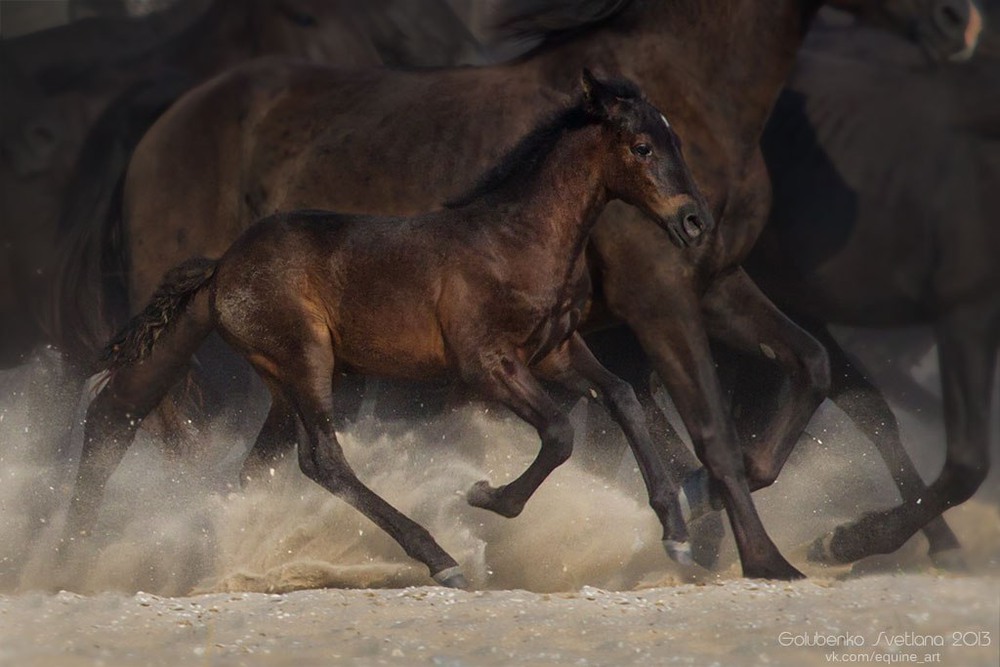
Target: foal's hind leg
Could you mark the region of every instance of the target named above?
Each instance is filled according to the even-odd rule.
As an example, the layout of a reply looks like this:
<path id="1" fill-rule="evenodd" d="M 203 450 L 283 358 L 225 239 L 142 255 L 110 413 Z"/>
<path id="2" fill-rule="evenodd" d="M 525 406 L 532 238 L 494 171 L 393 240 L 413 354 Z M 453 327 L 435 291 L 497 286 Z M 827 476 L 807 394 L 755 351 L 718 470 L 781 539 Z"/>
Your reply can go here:
<path id="1" fill-rule="evenodd" d="M 671 559 L 684 564 L 692 564 L 688 534 L 678 499 L 678 488 L 663 459 L 656 450 L 646 425 L 642 408 L 631 385 L 607 370 L 592 354 L 578 334 L 574 334 L 567 343 L 540 363 L 537 371 L 582 396 L 594 397 L 602 403 L 623 430 L 638 464 L 647 489 L 650 504 L 664 529 L 663 544 Z"/>
<path id="2" fill-rule="evenodd" d="M 349 465 L 335 436 L 331 380 L 334 366 L 328 333 L 326 340 L 307 341 L 297 359 L 284 359 L 271 367 L 289 369 L 284 374 L 284 395 L 295 406 L 307 436 L 299 447 L 299 465 L 305 475 L 364 514 L 397 541 L 409 556 L 426 564 L 433 578 L 442 585 L 460 588 L 467 588 L 467 583 L 456 561 L 439 546 L 427 530 L 397 510 L 361 482 Z"/>
<path id="3" fill-rule="evenodd" d="M 823 325 L 809 326 L 809 329 L 827 348 L 830 355 L 832 375 L 831 399 L 843 410 L 875 446 L 886 465 L 905 503 L 915 502 L 927 493 L 927 487 L 902 443 L 896 418 L 882 394 L 853 363 L 844 350 Z M 936 565 L 962 569 L 959 541 L 941 515 L 930 521 L 922 530 L 929 542 L 928 553 Z"/>

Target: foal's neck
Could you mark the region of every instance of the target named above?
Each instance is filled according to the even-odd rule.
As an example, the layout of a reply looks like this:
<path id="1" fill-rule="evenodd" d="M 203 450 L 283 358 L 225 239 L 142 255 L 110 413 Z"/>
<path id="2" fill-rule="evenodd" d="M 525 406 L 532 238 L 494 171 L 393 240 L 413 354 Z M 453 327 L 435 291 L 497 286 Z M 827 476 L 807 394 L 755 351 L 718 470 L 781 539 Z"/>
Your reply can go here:
<path id="1" fill-rule="evenodd" d="M 608 194 L 604 182 L 605 151 L 600 126 L 590 125 L 582 128 L 566 130 L 530 174 L 526 174 L 496 195 L 505 199 L 499 208 L 505 212 L 499 224 L 525 247 L 543 250 L 553 257 L 573 261 L 582 253 L 585 242 L 608 200 Z"/>

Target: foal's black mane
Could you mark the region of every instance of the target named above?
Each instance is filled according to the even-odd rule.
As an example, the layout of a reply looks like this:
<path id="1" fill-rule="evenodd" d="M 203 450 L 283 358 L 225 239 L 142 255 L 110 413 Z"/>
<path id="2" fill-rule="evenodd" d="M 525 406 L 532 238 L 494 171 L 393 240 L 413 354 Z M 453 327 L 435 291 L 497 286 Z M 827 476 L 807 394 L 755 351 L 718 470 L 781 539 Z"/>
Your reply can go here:
<path id="1" fill-rule="evenodd" d="M 443 203 L 446 208 L 460 208 L 490 194 L 511 183 L 518 182 L 531 182 L 545 158 L 550 153 L 564 133 L 598 123 L 605 122 L 608 118 L 597 115 L 589 109 L 582 95 L 574 104 L 557 112 L 541 122 L 500 158 L 498 162 L 481 175 L 468 191 Z M 601 82 L 605 95 L 623 100 L 636 100 L 642 98 L 641 90 L 631 81 L 616 79 Z"/>

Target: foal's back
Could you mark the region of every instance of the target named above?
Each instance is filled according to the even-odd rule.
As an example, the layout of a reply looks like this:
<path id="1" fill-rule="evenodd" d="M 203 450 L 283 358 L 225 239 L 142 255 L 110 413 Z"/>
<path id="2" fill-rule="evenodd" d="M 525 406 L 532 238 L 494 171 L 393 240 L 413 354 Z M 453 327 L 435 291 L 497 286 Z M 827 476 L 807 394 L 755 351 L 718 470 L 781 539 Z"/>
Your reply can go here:
<path id="1" fill-rule="evenodd" d="M 219 328 L 228 341 L 247 355 L 270 356 L 279 348 L 291 349 L 321 338 L 335 349 L 339 363 L 359 372 L 396 377 L 424 378 L 444 374 L 448 365 L 441 325 L 441 300 L 449 281 L 463 278 L 452 266 L 463 252 L 463 226 L 446 224 L 450 211 L 411 219 L 341 214 L 319 211 L 300 211 L 263 220 L 245 233 L 223 257 L 218 268 L 213 302 Z"/>

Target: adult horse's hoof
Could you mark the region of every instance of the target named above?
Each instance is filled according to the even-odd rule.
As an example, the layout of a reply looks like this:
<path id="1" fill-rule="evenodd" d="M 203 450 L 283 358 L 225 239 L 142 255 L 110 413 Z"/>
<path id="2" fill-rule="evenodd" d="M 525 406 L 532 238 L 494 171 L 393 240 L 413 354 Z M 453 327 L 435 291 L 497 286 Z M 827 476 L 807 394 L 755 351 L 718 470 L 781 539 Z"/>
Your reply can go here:
<path id="1" fill-rule="evenodd" d="M 683 481 L 678 496 L 685 522 L 689 524 L 714 511 L 722 509 L 721 502 L 712 496 L 709 475 L 706 468 L 701 467 L 687 475 Z"/>
<path id="2" fill-rule="evenodd" d="M 959 547 L 955 549 L 947 549 L 928 554 L 933 564 L 936 568 L 950 572 L 962 573 L 970 571 L 962 551 Z"/>
<path id="3" fill-rule="evenodd" d="M 828 566 L 844 564 L 844 561 L 836 557 L 832 551 L 831 544 L 833 537 L 833 532 L 824 536 L 818 537 L 810 546 L 807 552 L 807 559 L 811 562 Z"/>
<path id="4" fill-rule="evenodd" d="M 711 512 L 688 526 L 691 537 L 692 556 L 696 564 L 708 570 L 714 569 L 718 563 L 722 541 L 725 535 L 725 529 L 722 514 L 718 512 Z"/>
<path id="5" fill-rule="evenodd" d="M 473 485 L 467 493 L 467 502 L 472 506 L 489 510 L 508 518 L 513 518 L 519 515 L 523 508 L 523 504 L 517 504 L 507 501 L 503 494 L 504 487 L 494 488 L 485 480 L 481 480 Z"/>
<path id="6" fill-rule="evenodd" d="M 695 562 L 692 556 L 692 552 L 690 543 L 686 541 L 679 541 L 666 539 L 661 542 L 666 552 L 671 559 L 679 564 L 687 566 L 694 565 Z"/>
<path id="7" fill-rule="evenodd" d="M 791 581 L 807 578 L 804 574 L 782 558 L 776 562 L 744 567 L 744 578 L 754 578 L 774 580 Z"/>
<path id="8" fill-rule="evenodd" d="M 450 588 L 466 590 L 470 588 L 466 579 L 459 566 L 455 566 L 441 571 L 431 576 L 439 585 Z"/>

